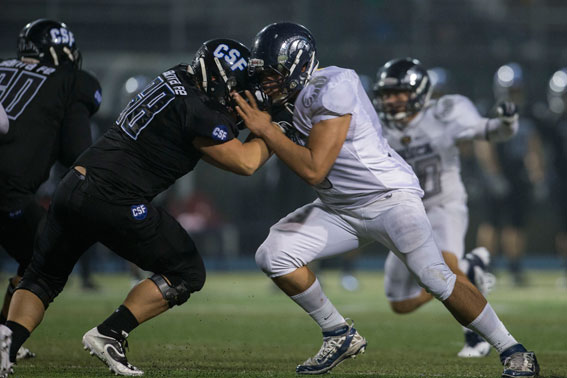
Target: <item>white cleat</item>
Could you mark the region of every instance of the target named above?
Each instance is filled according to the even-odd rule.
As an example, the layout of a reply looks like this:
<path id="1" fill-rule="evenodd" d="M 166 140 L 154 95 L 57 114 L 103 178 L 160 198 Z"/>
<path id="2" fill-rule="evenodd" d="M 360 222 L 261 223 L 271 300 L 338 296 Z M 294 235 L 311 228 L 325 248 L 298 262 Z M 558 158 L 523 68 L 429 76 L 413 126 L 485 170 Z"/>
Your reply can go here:
<path id="1" fill-rule="evenodd" d="M 496 282 L 496 277 L 488 271 L 491 256 L 489 251 L 484 247 L 477 247 L 468 253 L 465 258 L 469 263 L 469 267 L 466 273 L 469 279 L 479 290 L 485 296 L 492 291 Z"/>
<path id="2" fill-rule="evenodd" d="M 17 354 L 16 359 L 17 361 L 21 360 L 28 359 L 36 357 L 36 354 L 27 348 L 23 346 L 21 346 L 18 351 Z"/>
<path id="3" fill-rule="evenodd" d="M 323 344 L 318 353 L 314 356 L 309 358 L 302 364 L 297 366 L 296 373 L 301 374 L 324 374 L 332 369 L 347 358 L 354 358 L 359 354 L 364 354 L 367 344 L 366 339 L 359 334 L 354 327 L 354 323 L 352 323 L 333 331 L 323 333 Z"/>
<path id="4" fill-rule="evenodd" d="M 12 341 L 12 332 L 9 328 L 4 325 L 0 325 L 0 378 L 7 378 L 9 374 L 13 373 L 13 369 L 12 364 L 9 357 L 10 348 Z"/>
<path id="5" fill-rule="evenodd" d="M 465 333 L 465 344 L 461 350 L 458 354 L 458 357 L 467 358 L 478 358 L 487 356 L 490 352 L 491 348 L 490 344 L 480 336 L 473 331 L 467 330 Z"/>
<path id="6" fill-rule="evenodd" d="M 118 340 L 112 337 L 106 336 L 101 334 L 95 326 L 83 336 L 82 341 L 85 350 L 89 351 L 91 355 L 95 355 L 108 366 L 110 371 L 117 375 L 128 376 L 141 376 L 145 373 L 128 362 L 126 357 L 124 348 L 126 344 L 126 339 L 127 335 L 124 336 L 124 340 Z"/>

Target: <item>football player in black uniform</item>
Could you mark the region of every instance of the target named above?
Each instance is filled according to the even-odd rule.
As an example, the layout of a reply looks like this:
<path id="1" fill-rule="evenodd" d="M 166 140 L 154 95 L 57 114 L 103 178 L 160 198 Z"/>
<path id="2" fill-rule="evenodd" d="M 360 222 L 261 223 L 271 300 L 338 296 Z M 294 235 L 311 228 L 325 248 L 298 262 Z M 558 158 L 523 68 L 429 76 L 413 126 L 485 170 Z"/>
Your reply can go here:
<path id="1" fill-rule="evenodd" d="M 51 166 L 58 160 L 68 167 L 91 143 L 90 117 L 97 111 L 101 100 L 101 93 L 98 81 L 88 73 L 80 69 L 81 57 L 73 34 L 65 24 L 57 21 L 40 19 L 27 24 L 22 30 L 18 38 L 17 59 L 0 60 L 0 101 L 6 113 L 10 126 L 9 131 L 0 137 L 0 245 L 20 264 L 16 276 L 9 279 L 9 284 L 0 318 L 0 323 L 5 323 L 12 294 L 32 257 L 34 236 L 39 223 L 46 212 L 35 200 L 34 195 L 40 185 L 48 178 Z M 20 356 L 26 356 L 23 348 Z"/>
<path id="2" fill-rule="evenodd" d="M 16 350 L 39 324 L 49 303 L 61 292 L 78 258 L 94 242 L 99 241 L 124 258 L 155 274 L 133 288 L 121 306 L 97 327 L 93 328 L 83 336 L 84 347 L 108 365 L 113 372 L 120 375 L 139 376 L 143 374 L 141 370 L 129 364 L 125 356 L 124 345 L 128 334 L 141 323 L 187 301 L 192 293 L 201 289 L 205 281 L 205 266 L 191 238 L 173 217 L 151 203 L 152 198 L 172 185 L 176 179 L 191 171 L 201 158 L 217 166 L 242 175 L 250 175 L 259 168 L 270 155 L 267 145 L 259 138 L 249 138 L 244 144 L 236 137 L 239 130 L 230 92 L 248 89 L 248 49 L 237 41 L 216 38 L 203 44 L 190 65 L 180 64 L 162 73 L 131 101 L 105 135 L 80 156 L 58 186 L 44 226 L 39 230 L 33 259 L 14 294 L 6 326 L 0 326 L 0 334 L 11 348 L 0 346 L 2 372 L 8 371 Z"/>

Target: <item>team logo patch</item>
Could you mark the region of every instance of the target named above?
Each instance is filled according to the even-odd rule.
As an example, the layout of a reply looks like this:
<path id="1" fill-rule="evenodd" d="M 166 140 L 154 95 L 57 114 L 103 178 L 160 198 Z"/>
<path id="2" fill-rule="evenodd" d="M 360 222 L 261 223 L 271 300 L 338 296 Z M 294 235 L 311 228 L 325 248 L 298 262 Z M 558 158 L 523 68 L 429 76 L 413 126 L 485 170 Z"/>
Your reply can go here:
<path id="1" fill-rule="evenodd" d="M 102 95 L 100 91 L 101 90 L 96 90 L 95 95 L 94 93 L 94 98 L 96 102 L 97 106 L 98 104 L 99 106 L 102 101 Z"/>
<path id="2" fill-rule="evenodd" d="M 147 207 L 143 204 L 139 204 L 141 205 L 132 205 L 131 208 L 132 216 L 137 220 L 142 220 L 146 218 L 148 213 Z"/>
<path id="3" fill-rule="evenodd" d="M 223 125 L 218 125 L 220 126 L 215 127 L 212 133 L 212 137 L 214 140 L 221 141 L 226 141 L 228 137 L 228 131 L 227 127 Z"/>
<path id="4" fill-rule="evenodd" d="M 307 87 L 307 92 L 303 98 L 303 104 L 307 109 L 312 105 L 320 94 L 321 91 L 328 81 L 327 77 L 317 77 L 311 81 Z"/>

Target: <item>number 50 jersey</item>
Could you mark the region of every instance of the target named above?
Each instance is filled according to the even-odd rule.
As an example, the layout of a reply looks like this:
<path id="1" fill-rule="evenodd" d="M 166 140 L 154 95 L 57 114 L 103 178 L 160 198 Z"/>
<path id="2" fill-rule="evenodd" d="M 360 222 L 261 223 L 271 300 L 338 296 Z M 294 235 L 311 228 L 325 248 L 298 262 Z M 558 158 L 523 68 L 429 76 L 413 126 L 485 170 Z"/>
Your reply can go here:
<path id="1" fill-rule="evenodd" d="M 477 139 L 485 133 L 488 119 L 481 117 L 475 107 L 468 98 L 458 95 L 448 95 L 432 102 L 424 109 L 402 130 L 392 127 L 386 127 L 384 133 L 391 147 L 411 165 L 419 179 L 420 185 L 425 193 L 423 200 L 426 209 L 432 206 L 455 200 L 466 202 L 467 196 L 460 174 L 460 154 L 458 146 L 458 141 Z"/>
<path id="2" fill-rule="evenodd" d="M 7 134 L 0 136 L 0 211 L 11 211 L 22 208 L 32 199 L 40 184 L 48 178 L 51 166 L 57 160 L 68 166 L 91 144 L 91 135 L 89 117 L 97 111 L 101 101 L 101 91 L 98 81 L 88 73 L 66 65 L 56 67 L 38 63 L 25 63 L 17 59 L 0 61 L 0 100 L 8 116 L 10 128 Z"/>

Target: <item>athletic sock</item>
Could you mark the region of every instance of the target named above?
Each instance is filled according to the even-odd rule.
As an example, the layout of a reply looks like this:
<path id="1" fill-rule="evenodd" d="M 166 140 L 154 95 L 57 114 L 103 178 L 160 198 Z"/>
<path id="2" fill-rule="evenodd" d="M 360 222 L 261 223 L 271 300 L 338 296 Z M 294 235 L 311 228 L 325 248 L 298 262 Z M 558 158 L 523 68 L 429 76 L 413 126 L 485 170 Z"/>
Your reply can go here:
<path id="1" fill-rule="evenodd" d="M 488 302 L 483 310 L 476 319 L 468 325 L 468 328 L 478 333 L 496 349 L 500 353 L 513 346 L 519 344 L 516 340 L 508 331 L 504 325 L 500 320 Z"/>
<path id="2" fill-rule="evenodd" d="M 330 331 L 346 324 L 346 321 L 326 296 L 323 291 L 317 278 L 314 283 L 305 291 L 299 294 L 289 297 L 309 314 L 321 328 L 323 332 Z"/>
<path id="3" fill-rule="evenodd" d="M 18 323 L 11 321 L 7 321 L 6 325 L 12 332 L 12 343 L 10 349 L 10 362 L 15 363 L 18 350 L 30 336 L 30 332 L 23 326 Z"/>
<path id="4" fill-rule="evenodd" d="M 121 304 L 103 323 L 101 323 L 97 328 L 100 333 L 107 336 L 119 339 L 125 339 L 131 331 L 139 325 L 138 321 L 128 308 Z"/>

